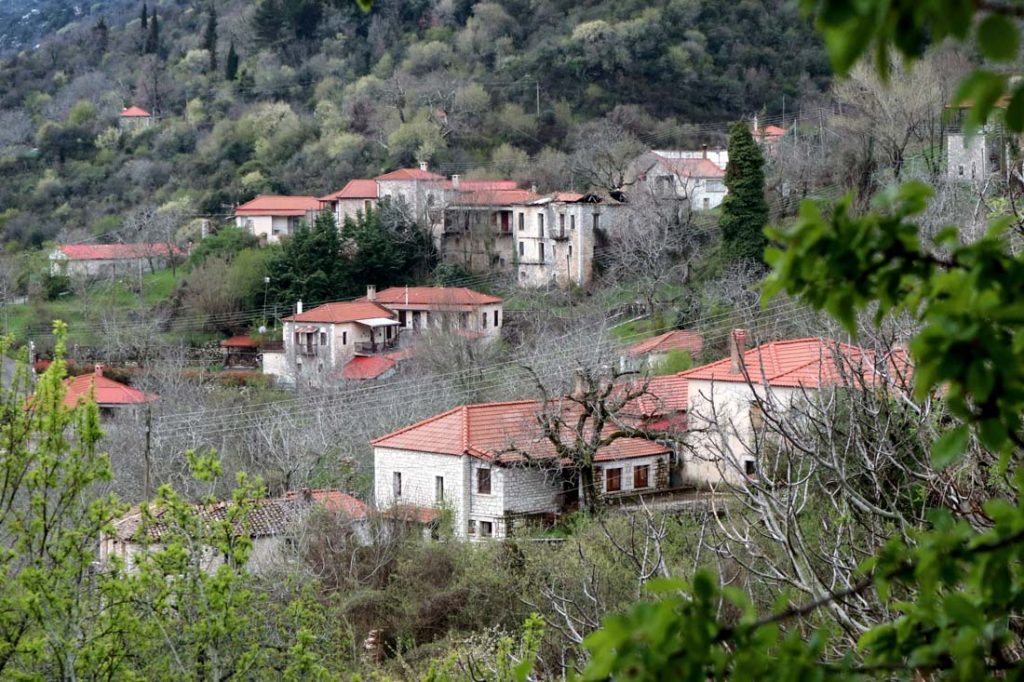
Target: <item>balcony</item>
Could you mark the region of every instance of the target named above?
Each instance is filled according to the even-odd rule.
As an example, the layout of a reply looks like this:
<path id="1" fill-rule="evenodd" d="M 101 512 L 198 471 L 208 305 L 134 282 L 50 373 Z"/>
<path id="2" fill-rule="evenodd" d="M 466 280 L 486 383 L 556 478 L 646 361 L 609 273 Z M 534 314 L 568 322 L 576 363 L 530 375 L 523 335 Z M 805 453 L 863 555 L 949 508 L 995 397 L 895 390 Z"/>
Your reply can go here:
<path id="1" fill-rule="evenodd" d="M 397 344 L 397 336 L 391 339 L 368 342 L 370 341 L 354 342 L 354 351 L 356 355 L 371 355 L 390 351 L 396 348 Z"/>
<path id="2" fill-rule="evenodd" d="M 561 229 L 557 229 L 552 231 L 551 238 L 557 241 L 563 241 L 569 239 L 569 233 L 563 228 Z"/>

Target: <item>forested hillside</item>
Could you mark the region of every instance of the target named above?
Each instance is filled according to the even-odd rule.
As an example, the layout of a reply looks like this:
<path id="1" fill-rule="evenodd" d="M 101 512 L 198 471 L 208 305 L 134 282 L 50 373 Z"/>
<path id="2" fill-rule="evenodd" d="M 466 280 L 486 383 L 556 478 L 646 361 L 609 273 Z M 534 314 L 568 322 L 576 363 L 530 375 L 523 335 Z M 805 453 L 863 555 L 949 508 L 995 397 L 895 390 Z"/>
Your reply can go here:
<path id="1" fill-rule="evenodd" d="M 182 215 L 223 217 L 233 204 L 267 192 L 318 194 L 336 189 L 349 179 L 423 161 L 444 172 L 510 177 L 545 187 L 576 185 L 568 153 L 597 139 L 591 121 L 605 116 L 650 145 L 700 144 L 732 118 L 761 112 L 776 114 L 821 91 L 830 77 L 820 41 L 792 3 L 780 0 L 620 2 L 418 0 L 380 0 L 365 14 L 354 2 L 219 0 L 215 2 L 166 1 L 87 16 L 0 64 L 0 231 L 7 246 L 38 245 L 49 239 L 79 239 L 123 231 L 125 213 L 134 208 L 172 206 Z M 158 115 L 158 125 L 128 133 L 118 132 L 117 114 L 126 105 L 138 105 Z"/>

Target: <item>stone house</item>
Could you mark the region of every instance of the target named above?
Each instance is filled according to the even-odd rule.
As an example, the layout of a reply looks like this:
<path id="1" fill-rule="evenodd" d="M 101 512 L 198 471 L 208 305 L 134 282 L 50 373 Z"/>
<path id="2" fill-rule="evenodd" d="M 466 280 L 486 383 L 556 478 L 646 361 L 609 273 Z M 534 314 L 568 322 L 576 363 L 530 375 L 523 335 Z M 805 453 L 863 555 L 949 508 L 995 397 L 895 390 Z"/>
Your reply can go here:
<path id="1" fill-rule="evenodd" d="M 133 130 L 150 126 L 154 123 L 154 116 L 149 112 L 137 106 L 130 106 L 121 111 L 118 118 L 118 125 L 120 130 L 125 131 Z"/>
<path id="2" fill-rule="evenodd" d="M 542 287 L 554 285 L 565 288 L 570 285 L 585 286 L 591 281 L 596 247 L 601 235 L 614 233 L 616 226 L 626 219 L 623 203 L 613 198 L 589 194 L 561 192 L 518 203 L 515 208 L 513 229 L 515 244 L 512 262 L 517 284 L 523 287 Z"/>
<path id="3" fill-rule="evenodd" d="M 572 469 L 559 462 L 552 444 L 542 435 L 536 416 L 545 406 L 536 400 L 461 406 L 374 440 L 374 495 L 377 508 L 385 511 L 395 507 L 450 511 L 455 534 L 472 539 L 507 537 L 516 527 L 532 523 L 546 523 L 575 506 L 579 498 L 578 482 Z M 596 456 L 595 478 L 601 494 L 607 497 L 652 493 L 669 488 L 673 453 L 670 447 L 650 440 L 622 438 L 601 449 Z"/>
<path id="4" fill-rule="evenodd" d="M 244 229 L 265 243 L 277 243 L 282 238 L 293 234 L 301 222 L 312 223 L 321 207 L 321 203 L 316 197 L 308 196 L 261 195 L 235 208 L 235 222 L 237 227 Z"/>
<path id="5" fill-rule="evenodd" d="M 457 196 L 445 206 L 434 223 L 433 234 L 436 247 L 444 260 L 458 264 L 472 273 L 510 272 L 515 259 L 514 218 L 517 206 L 524 202 L 539 199 L 539 195 L 529 190 L 517 189 L 488 189 L 464 193 Z"/>
<path id="6" fill-rule="evenodd" d="M 322 197 L 318 199 L 322 209 L 331 211 L 339 228 L 343 225 L 346 218 L 350 217 L 355 218 L 357 214 L 364 214 L 371 209 L 375 209 L 378 205 L 378 185 L 375 179 L 352 179 L 342 189 Z"/>
<path id="7" fill-rule="evenodd" d="M 365 300 L 380 305 L 396 314 L 400 329 L 417 332 L 429 329 L 456 331 L 484 337 L 500 337 L 503 321 L 503 299 L 462 287 L 393 287 L 377 292 L 375 286 L 368 286 Z"/>
<path id="8" fill-rule="evenodd" d="M 643 155 L 632 164 L 627 177 L 633 182 L 638 183 L 654 196 L 660 199 L 680 201 L 693 210 L 707 210 L 717 208 L 721 203 L 726 193 L 724 180 L 728 157 L 728 150 L 709 150 L 705 147 L 700 151 L 674 150 L 653 150 Z"/>
<path id="9" fill-rule="evenodd" d="M 777 419 L 800 419 L 798 407 L 824 390 L 839 388 L 863 388 L 870 385 L 899 383 L 909 377 L 911 368 L 905 353 L 883 358 L 863 348 L 822 338 L 804 338 L 770 342 L 748 350 L 745 330 L 735 330 L 730 336 L 730 357 L 680 373 L 675 377 L 685 380 L 687 429 L 692 433 L 687 439 L 687 459 L 683 467 L 684 482 L 703 487 L 713 486 L 721 482 L 743 484 L 758 472 L 757 452 L 766 433 L 766 413 Z"/>
<path id="10" fill-rule="evenodd" d="M 252 541 L 252 551 L 246 568 L 253 573 L 268 568 L 281 558 L 285 549 L 297 543 L 296 531 L 311 512 L 318 509 L 344 517 L 355 526 L 354 531 L 359 534 L 367 516 L 366 506 L 363 502 L 339 490 L 305 490 L 291 491 L 280 497 L 255 500 L 247 516 L 247 530 Z M 148 509 L 153 521 L 147 525 L 140 509 L 136 507 L 113 523 L 114 532 L 100 538 L 99 560 L 103 564 L 115 557 L 119 558 L 130 571 L 142 553 L 161 550 L 171 529 L 161 521 L 166 511 L 156 507 Z M 195 510 L 203 521 L 213 522 L 226 520 L 232 502 L 219 502 L 211 505 L 196 506 Z M 202 559 L 203 569 L 212 572 L 223 563 L 223 556 L 207 546 Z"/>
<path id="11" fill-rule="evenodd" d="M 376 303 L 368 301 L 328 303 L 304 312 L 300 301 L 297 305 L 295 314 L 282 319 L 283 326 L 285 378 L 289 383 L 306 386 L 321 386 L 343 379 L 345 366 L 356 357 L 384 354 L 397 347 L 400 327 L 396 314 Z"/>
<path id="12" fill-rule="evenodd" d="M 163 243 L 138 243 L 134 244 L 70 244 L 60 246 L 49 254 L 51 276 L 65 276 L 82 279 L 105 278 L 124 276 L 137 276 L 143 272 L 153 272 L 168 267 L 172 261 L 182 259 L 185 253 L 176 246 Z"/>

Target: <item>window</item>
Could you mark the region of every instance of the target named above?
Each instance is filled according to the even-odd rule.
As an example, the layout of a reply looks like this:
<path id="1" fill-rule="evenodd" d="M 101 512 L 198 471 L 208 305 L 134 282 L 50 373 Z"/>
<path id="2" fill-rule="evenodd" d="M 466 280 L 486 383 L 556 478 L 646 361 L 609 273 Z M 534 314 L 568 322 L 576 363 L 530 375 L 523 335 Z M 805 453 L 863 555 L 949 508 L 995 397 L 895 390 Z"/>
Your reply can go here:
<path id="1" fill-rule="evenodd" d="M 559 217 L 559 228 L 560 232 L 564 234 L 565 228 L 565 214 L 560 214 Z"/>
<path id="2" fill-rule="evenodd" d="M 342 345 L 347 345 L 347 331 L 343 331 L 342 336 Z"/>
<path id="3" fill-rule="evenodd" d="M 542 238 L 544 237 L 544 214 L 538 214 L 538 229 L 539 237 Z"/>
<path id="4" fill-rule="evenodd" d="M 764 426 L 764 413 L 761 405 L 756 402 L 752 402 L 749 411 L 749 416 L 752 429 L 756 432 L 760 432 Z"/>
<path id="5" fill-rule="evenodd" d="M 327 334 L 324 332 L 320 332 L 319 337 L 319 343 L 322 347 L 327 345 Z"/>
<path id="6" fill-rule="evenodd" d="M 520 241 L 519 244 L 519 253 L 520 257 L 525 255 L 525 246 L 524 242 Z"/>
<path id="7" fill-rule="evenodd" d="M 482 313 L 482 328 L 486 329 L 487 328 L 488 318 L 486 311 L 485 313 Z"/>
<path id="8" fill-rule="evenodd" d="M 364 212 L 368 212 L 370 210 L 371 206 L 371 201 L 369 200 L 365 200 L 364 203 Z"/>
<path id="9" fill-rule="evenodd" d="M 399 324 L 403 327 L 407 326 L 406 323 L 407 314 L 405 310 L 399 310 Z"/>
<path id="10" fill-rule="evenodd" d="M 545 243 L 539 243 L 539 262 L 545 262 Z"/>
<path id="11" fill-rule="evenodd" d="M 752 477 L 756 475 L 756 468 L 754 460 L 745 460 L 744 463 L 745 476 Z"/>
<path id="12" fill-rule="evenodd" d="M 593 215 L 593 229 L 596 231 L 600 229 L 600 214 L 595 212 Z"/>
<path id="13" fill-rule="evenodd" d="M 496 309 L 494 312 L 493 310 L 493 325 L 494 327 L 498 327 L 499 323 L 499 313 Z"/>
<path id="14" fill-rule="evenodd" d="M 474 519 L 469 519 L 467 525 L 467 531 L 469 536 L 475 536 L 477 532 L 477 523 Z"/>
<path id="15" fill-rule="evenodd" d="M 642 465 L 634 467 L 633 474 L 633 489 L 649 488 L 649 475 L 650 465 Z"/>
<path id="16" fill-rule="evenodd" d="M 616 492 L 621 490 L 621 482 L 622 468 L 610 468 L 606 470 L 606 492 Z"/>
<path id="17" fill-rule="evenodd" d="M 393 472 L 393 493 L 394 497 L 401 497 L 402 493 L 402 476 L 400 472 Z"/>
<path id="18" fill-rule="evenodd" d="M 703 208 L 705 209 L 709 209 L 710 207 L 710 202 L 709 198 L 705 197 L 704 197 L 702 201 Z"/>
<path id="19" fill-rule="evenodd" d="M 525 213 L 518 213 L 518 230 L 523 232 L 524 228 L 525 218 Z"/>
<path id="20" fill-rule="evenodd" d="M 575 230 L 576 226 L 576 216 L 571 214 L 570 219 L 570 228 L 571 230 Z"/>
<path id="21" fill-rule="evenodd" d="M 963 165 L 959 165 L 958 168 L 958 174 L 961 176 L 965 175 L 964 174 L 964 167 Z"/>
<path id="22" fill-rule="evenodd" d="M 444 476 L 435 476 L 435 497 L 436 501 L 440 503 L 444 501 Z"/>
<path id="23" fill-rule="evenodd" d="M 570 243 L 568 246 L 568 255 L 571 256 L 572 256 L 572 246 Z"/>
<path id="24" fill-rule="evenodd" d="M 491 469 L 481 468 L 477 470 L 477 493 L 487 495 L 491 494 Z"/>
<path id="25" fill-rule="evenodd" d="M 493 537 L 493 523 L 489 521 L 479 521 L 480 535 L 482 537 Z"/>

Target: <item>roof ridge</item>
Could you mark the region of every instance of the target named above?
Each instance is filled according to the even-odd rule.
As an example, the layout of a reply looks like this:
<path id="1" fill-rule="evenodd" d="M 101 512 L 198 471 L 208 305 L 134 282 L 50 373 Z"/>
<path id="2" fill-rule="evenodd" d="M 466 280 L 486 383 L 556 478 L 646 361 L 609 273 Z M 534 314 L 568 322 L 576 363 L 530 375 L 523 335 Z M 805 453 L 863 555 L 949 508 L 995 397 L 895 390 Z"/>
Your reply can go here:
<path id="1" fill-rule="evenodd" d="M 462 418 L 463 422 L 462 427 L 462 448 L 463 452 L 468 452 L 470 448 L 470 426 L 468 406 L 464 405 L 462 407 Z"/>
<path id="2" fill-rule="evenodd" d="M 369 441 L 372 446 L 384 440 L 407 432 L 414 429 L 436 421 L 444 417 L 449 416 L 465 406 L 459 406 L 431 416 Z"/>

